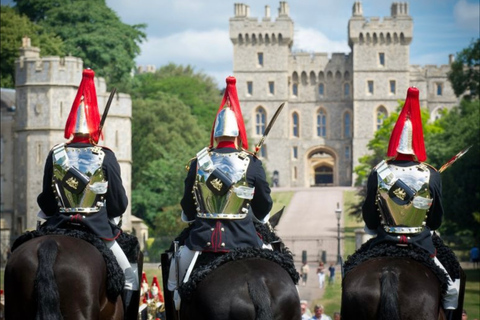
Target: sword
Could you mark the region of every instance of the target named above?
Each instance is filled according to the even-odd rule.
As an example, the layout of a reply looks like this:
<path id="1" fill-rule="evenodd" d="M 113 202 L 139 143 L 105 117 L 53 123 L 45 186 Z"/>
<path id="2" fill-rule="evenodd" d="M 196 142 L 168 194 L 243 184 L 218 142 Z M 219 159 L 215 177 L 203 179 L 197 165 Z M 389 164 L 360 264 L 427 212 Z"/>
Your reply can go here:
<path id="1" fill-rule="evenodd" d="M 111 92 L 108 100 L 104 111 L 101 119 L 98 131 L 99 134 L 97 135 L 100 137 L 102 130 L 108 114 L 113 98 L 116 92 L 116 88 L 113 88 Z"/>
<path id="2" fill-rule="evenodd" d="M 268 134 L 276 120 L 283 108 L 285 104 L 286 103 L 282 103 L 278 108 L 273 117 L 267 126 L 262 137 L 259 142 L 255 147 L 254 155 L 256 155 L 259 151 L 264 143 L 265 140 Z"/>
<path id="3" fill-rule="evenodd" d="M 440 173 L 441 173 L 447 169 L 449 167 L 456 161 L 466 153 L 467 153 L 472 146 L 471 144 L 470 146 L 466 148 L 458 153 L 442 166 L 438 171 Z"/>

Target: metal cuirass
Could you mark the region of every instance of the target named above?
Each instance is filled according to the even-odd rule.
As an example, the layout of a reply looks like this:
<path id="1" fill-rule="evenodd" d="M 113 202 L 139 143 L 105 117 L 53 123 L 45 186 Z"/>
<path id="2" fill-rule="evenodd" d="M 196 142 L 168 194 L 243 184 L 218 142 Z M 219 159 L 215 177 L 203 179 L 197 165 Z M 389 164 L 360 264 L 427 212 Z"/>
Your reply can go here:
<path id="1" fill-rule="evenodd" d="M 197 154 L 197 170 L 196 179 L 193 191 L 197 207 L 197 217 L 209 219 L 242 219 L 247 216 L 249 204 L 253 196 L 254 188 L 248 186 L 246 178 L 246 172 L 249 165 L 250 159 L 246 152 L 221 153 L 204 149 Z"/>
<path id="2" fill-rule="evenodd" d="M 421 232 L 424 228 L 428 210 L 433 202 L 429 189 L 430 172 L 428 168 L 425 164 L 416 164 L 409 167 L 400 167 L 383 161 L 376 167 L 378 179 L 377 199 L 383 226 L 386 232 L 404 234 Z"/>
<path id="3" fill-rule="evenodd" d="M 92 214 L 98 212 L 104 204 L 104 195 L 107 191 L 108 183 L 105 179 L 102 167 L 105 154 L 100 147 L 71 148 L 62 144 L 53 148 L 53 186 L 61 213 L 69 214 L 74 213 L 81 213 L 85 215 Z"/>

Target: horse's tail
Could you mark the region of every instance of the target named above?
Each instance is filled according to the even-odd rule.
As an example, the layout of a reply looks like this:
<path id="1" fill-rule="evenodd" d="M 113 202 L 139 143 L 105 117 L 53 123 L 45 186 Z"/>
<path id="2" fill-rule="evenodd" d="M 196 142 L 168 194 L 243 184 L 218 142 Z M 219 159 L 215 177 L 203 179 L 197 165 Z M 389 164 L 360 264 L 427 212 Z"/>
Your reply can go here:
<path id="1" fill-rule="evenodd" d="M 256 315 L 255 320 L 273 320 L 273 314 L 270 305 L 270 294 L 266 285 L 263 281 L 255 281 L 253 282 L 251 281 L 247 283 L 248 287 L 248 291 L 251 299 L 255 308 L 255 313 Z"/>
<path id="2" fill-rule="evenodd" d="M 398 301 L 398 283 L 399 281 L 397 273 L 390 269 L 384 269 L 381 275 L 380 284 L 381 289 L 378 316 L 378 320 L 400 320 L 399 308 Z"/>
<path id="3" fill-rule="evenodd" d="M 60 311 L 59 296 L 58 288 L 56 282 L 53 268 L 58 252 L 58 247 L 56 242 L 52 239 L 46 239 L 40 246 L 37 252 L 38 258 L 38 267 L 34 284 L 35 295 L 37 300 L 37 309 L 36 320 L 59 320 L 63 319 Z"/>

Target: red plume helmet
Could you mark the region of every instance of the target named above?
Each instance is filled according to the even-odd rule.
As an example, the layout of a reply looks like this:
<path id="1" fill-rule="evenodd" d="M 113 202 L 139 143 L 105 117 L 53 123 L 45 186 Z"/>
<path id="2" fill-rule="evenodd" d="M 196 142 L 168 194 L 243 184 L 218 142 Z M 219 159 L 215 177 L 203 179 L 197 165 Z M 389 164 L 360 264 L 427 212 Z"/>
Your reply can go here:
<path id="1" fill-rule="evenodd" d="M 393 130 L 390 139 L 387 153 L 387 157 L 395 159 L 400 154 L 412 155 L 417 160 L 421 162 L 425 161 L 427 157 L 425 150 L 421 114 L 419 100 L 419 90 L 414 87 L 410 87 L 407 92 L 407 96 L 404 105 Z"/>
<path id="2" fill-rule="evenodd" d="M 156 287 L 157 285 L 158 291 L 158 299 L 160 302 L 164 302 L 164 298 L 160 288 L 159 282 L 157 276 L 154 276 L 153 279 L 151 287 L 153 287 L 155 283 Z M 151 297 L 154 298 L 156 297 Z"/>
<path id="3" fill-rule="evenodd" d="M 233 112 L 235 116 L 236 123 L 238 127 L 238 135 L 241 140 L 241 144 L 240 147 L 244 149 L 248 149 L 248 142 L 243 118 L 238 98 L 236 87 L 236 79 L 230 75 L 226 80 L 227 86 L 221 103 L 219 108 L 217 112 L 216 118 L 214 122 L 212 127 L 211 136 L 210 147 L 213 147 L 215 137 L 219 137 L 215 133 L 215 128 L 219 120 L 223 120 L 227 121 L 231 124 L 229 117 L 227 113 Z M 225 117 L 223 118 L 221 113 L 225 113 Z"/>
<path id="4" fill-rule="evenodd" d="M 64 134 L 65 139 L 70 139 L 75 134 L 88 134 L 92 142 L 96 144 L 100 138 L 99 134 L 100 116 L 98 108 L 97 98 L 94 80 L 94 71 L 90 69 L 85 69 L 82 76 L 82 80 L 79 87 L 66 123 Z"/>

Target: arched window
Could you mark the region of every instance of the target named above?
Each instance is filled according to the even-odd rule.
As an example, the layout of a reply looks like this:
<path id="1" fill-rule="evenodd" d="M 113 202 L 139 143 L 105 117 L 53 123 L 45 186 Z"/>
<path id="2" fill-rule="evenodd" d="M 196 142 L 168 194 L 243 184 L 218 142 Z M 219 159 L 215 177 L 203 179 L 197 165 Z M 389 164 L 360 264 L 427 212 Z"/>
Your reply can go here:
<path id="1" fill-rule="evenodd" d="M 343 126 L 344 131 L 343 129 L 344 138 L 348 138 L 351 137 L 351 116 L 350 112 L 346 112 L 344 113 Z"/>
<path id="2" fill-rule="evenodd" d="M 317 132 L 317 136 L 320 137 L 325 137 L 326 135 L 326 113 L 324 109 L 319 109 L 319 111 L 317 113 L 316 122 Z"/>
<path id="3" fill-rule="evenodd" d="M 298 96 L 298 85 L 297 83 L 293 83 L 292 88 L 292 93 L 294 96 Z"/>
<path id="4" fill-rule="evenodd" d="M 377 130 L 381 128 L 385 119 L 388 117 L 388 113 L 385 107 L 381 106 L 377 108 L 376 117 L 376 128 Z"/>
<path id="5" fill-rule="evenodd" d="M 292 115 L 292 135 L 295 137 L 299 137 L 300 123 L 299 116 L 297 112 L 294 112 Z"/>
<path id="6" fill-rule="evenodd" d="M 263 135 L 266 125 L 266 112 L 264 108 L 263 107 L 259 107 L 256 109 L 255 116 L 255 131 L 256 135 Z"/>

